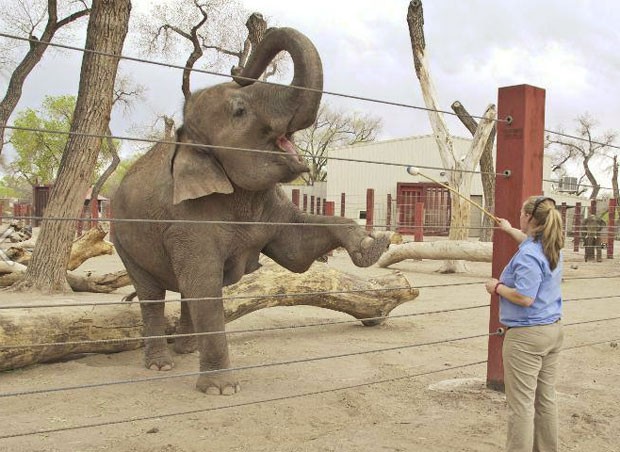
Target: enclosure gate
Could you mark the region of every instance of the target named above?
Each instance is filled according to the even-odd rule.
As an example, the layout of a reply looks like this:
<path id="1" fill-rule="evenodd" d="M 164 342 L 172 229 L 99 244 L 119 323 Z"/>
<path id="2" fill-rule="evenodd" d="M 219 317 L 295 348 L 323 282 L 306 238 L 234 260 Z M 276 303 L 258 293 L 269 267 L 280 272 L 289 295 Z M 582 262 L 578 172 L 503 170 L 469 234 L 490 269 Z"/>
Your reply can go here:
<path id="1" fill-rule="evenodd" d="M 398 232 L 402 234 L 409 234 L 413 235 L 415 232 L 414 224 L 416 219 L 415 214 L 415 207 L 416 203 L 423 203 L 424 207 L 424 212 L 423 231 L 424 235 L 439 236 L 446 236 L 449 232 L 451 208 L 449 190 L 439 185 L 431 183 L 397 183 L 397 190 Z"/>

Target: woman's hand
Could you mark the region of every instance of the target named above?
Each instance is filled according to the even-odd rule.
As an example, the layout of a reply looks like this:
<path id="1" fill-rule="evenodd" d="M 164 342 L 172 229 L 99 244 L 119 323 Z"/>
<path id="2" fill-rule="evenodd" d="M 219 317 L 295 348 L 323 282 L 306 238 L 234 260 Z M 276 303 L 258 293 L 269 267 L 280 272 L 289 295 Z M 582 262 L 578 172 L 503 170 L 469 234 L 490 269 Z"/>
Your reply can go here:
<path id="1" fill-rule="evenodd" d="M 496 294 L 495 293 L 495 288 L 499 281 L 499 280 L 494 278 L 489 280 L 485 283 L 485 288 L 488 293 L 492 295 Z"/>
<path id="2" fill-rule="evenodd" d="M 498 221 L 498 225 L 500 228 L 501 229 L 505 231 L 508 231 L 513 228 L 512 227 L 511 223 L 506 219 L 502 218 L 499 218 Z"/>

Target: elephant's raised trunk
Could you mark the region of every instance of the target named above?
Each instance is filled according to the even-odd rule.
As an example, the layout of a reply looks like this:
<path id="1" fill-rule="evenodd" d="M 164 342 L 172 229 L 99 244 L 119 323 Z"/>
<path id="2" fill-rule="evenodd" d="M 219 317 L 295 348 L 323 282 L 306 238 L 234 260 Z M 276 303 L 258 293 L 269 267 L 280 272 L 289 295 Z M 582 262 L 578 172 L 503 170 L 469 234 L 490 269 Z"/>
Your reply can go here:
<path id="1" fill-rule="evenodd" d="M 312 42 L 303 34 L 292 28 L 269 28 L 265 34 L 264 38 L 252 54 L 240 76 L 254 79 L 258 79 L 268 65 L 280 51 L 286 51 L 290 54 L 294 64 L 294 77 L 289 87 L 269 85 L 255 86 L 256 89 L 265 90 L 265 103 L 275 110 L 268 113 L 279 121 L 286 121 L 286 133 L 306 128 L 313 124 L 316 118 L 322 94 L 323 84 L 323 75 L 320 57 Z M 236 77 L 232 77 L 239 85 L 244 86 L 250 85 L 254 81 Z M 300 87 L 306 89 L 298 89 L 294 87 Z"/>

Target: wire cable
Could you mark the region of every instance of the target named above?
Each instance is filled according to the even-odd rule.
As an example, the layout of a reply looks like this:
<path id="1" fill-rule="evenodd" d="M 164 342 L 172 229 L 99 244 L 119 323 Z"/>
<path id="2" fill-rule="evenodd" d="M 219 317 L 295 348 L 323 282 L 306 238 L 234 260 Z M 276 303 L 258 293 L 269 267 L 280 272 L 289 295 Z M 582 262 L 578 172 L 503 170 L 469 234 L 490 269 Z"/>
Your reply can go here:
<path id="1" fill-rule="evenodd" d="M 117 55 L 99 51 L 39 40 L 31 37 L 28 38 L 0 32 L 0 37 L 28 42 L 32 44 L 40 44 L 75 51 L 114 58 L 164 67 L 191 71 L 220 77 L 231 78 L 232 74 L 226 74 L 214 71 L 193 68 L 140 58 L 123 55 Z M 305 87 L 292 85 L 284 85 L 277 83 L 240 76 L 234 76 L 235 79 L 250 81 L 263 84 L 280 86 L 282 87 L 320 93 L 340 97 L 405 108 L 442 113 L 454 116 L 460 116 L 457 113 L 446 110 L 439 110 L 403 103 L 376 99 Z M 469 115 L 473 118 L 484 120 L 489 120 L 483 116 Z M 491 119 L 495 122 L 510 122 L 506 119 Z"/>
<path id="2" fill-rule="evenodd" d="M 269 403 L 327 394 L 337 392 L 375 385 L 390 383 L 418 377 L 431 375 L 457 369 L 462 369 L 479 365 L 486 364 L 487 360 L 480 361 L 417 373 L 413 374 L 361 383 L 322 390 L 271 398 L 239 403 L 223 406 L 202 408 L 191 410 L 136 417 L 125 419 L 108 421 L 49 429 L 43 429 L 4 435 L 0 435 L 0 439 L 8 439 L 12 438 L 77 430 L 89 428 L 104 427 L 129 423 L 163 419 L 173 417 L 192 415 L 228 409 L 245 407 L 265 403 Z M 564 348 L 567 351 L 606 343 L 619 341 L 620 339 L 614 339 L 592 342 Z"/>
<path id="3" fill-rule="evenodd" d="M 332 393 L 347 390 L 381 384 L 390 383 L 407 379 L 430 375 L 456 369 L 460 369 L 474 366 L 486 363 L 487 361 L 480 361 L 423 372 L 374 381 L 303 393 L 239 403 L 223 406 L 202 408 L 192 410 L 137 417 L 127 419 L 107 421 L 95 423 L 26 432 L 4 435 L 0 435 L 0 439 L 5 439 L 42 434 L 46 434 L 74 430 L 123 424 L 127 423 L 168 418 L 173 417 L 204 413 L 228 409 L 245 407 L 259 404 L 276 402 Z"/>
<path id="4" fill-rule="evenodd" d="M 5 398 L 41 394 L 45 394 L 68 391 L 113 386 L 125 384 L 145 383 L 150 382 L 180 378 L 220 374 L 224 373 L 257 369 L 261 369 L 279 366 L 287 366 L 306 363 L 364 355 L 376 353 L 387 352 L 442 344 L 491 336 L 501 334 L 498 332 L 489 333 L 456 338 L 438 341 L 434 341 L 415 344 L 402 345 L 377 349 L 353 352 L 310 358 L 306 358 L 262 364 L 251 365 L 204 371 L 182 373 L 156 376 L 87 384 L 32 390 L 25 391 L 5 392 L 0 393 L 0 398 Z"/>
<path id="5" fill-rule="evenodd" d="M 80 132 L 55 130 L 8 125 L 0 126 L 0 128 L 25 131 L 83 137 L 100 138 L 109 138 L 126 141 L 143 142 L 156 144 L 177 145 L 181 144 L 198 148 L 204 148 L 219 149 L 227 151 L 248 152 L 267 154 L 285 155 L 283 151 L 235 147 L 219 145 L 205 144 L 190 142 L 183 142 L 167 140 L 160 140 L 149 138 L 143 138 L 115 135 L 100 134 Z M 407 164 L 360 159 L 324 156 L 324 160 L 340 161 L 352 163 L 360 163 L 406 168 L 414 166 L 418 168 L 429 170 L 434 170 L 444 172 L 453 172 L 479 174 L 486 174 L 498 176 L 505 176 L 504 172 L 500 173 L 494 172 L 486 172 L 462 169 L 447 169 L 442 167 L 422 166 Z"/>
<path id="6" fill-rule="evenodd" d="M 184 333 L 164 335 L 147 336 L 91 340 L 22 344 L 4 344 L 0 345 L 0 351 L 5 350 L 13 350 L 54 347 L 57 346 L 70 346 L 85 345 L 104 344 L 159 339 L 170 339 L 219 335 L 225 335 L 257 333 L 300 329 L 349 324 L 355 324 L 361 322 L 391 320 L 395 320 L 420 316 L 454 312 L 489 307 L 489 304 L 480 305 L 440 310 L 428 311 L 417 313 L 370 317 L 351 320 L 331 321 L 294 325 L 237 330 L 224 330 L 193 333 Z"/>

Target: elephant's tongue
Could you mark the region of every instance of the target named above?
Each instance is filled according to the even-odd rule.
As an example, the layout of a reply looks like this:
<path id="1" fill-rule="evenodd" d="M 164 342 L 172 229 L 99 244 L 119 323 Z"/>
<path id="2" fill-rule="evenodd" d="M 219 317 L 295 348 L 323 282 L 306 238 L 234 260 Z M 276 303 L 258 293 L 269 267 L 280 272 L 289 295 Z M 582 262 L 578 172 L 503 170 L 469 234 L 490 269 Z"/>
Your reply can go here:
<path id="1" fill-rule="evenodd" d="M 278 137 L 276 141 L 278 148 L 289 154 L 293 155 L 299 162 L 303 162 L 301 157 L 296 150 L 292 142 L 286 138 L 283 134 L 282 136 Z"/>

